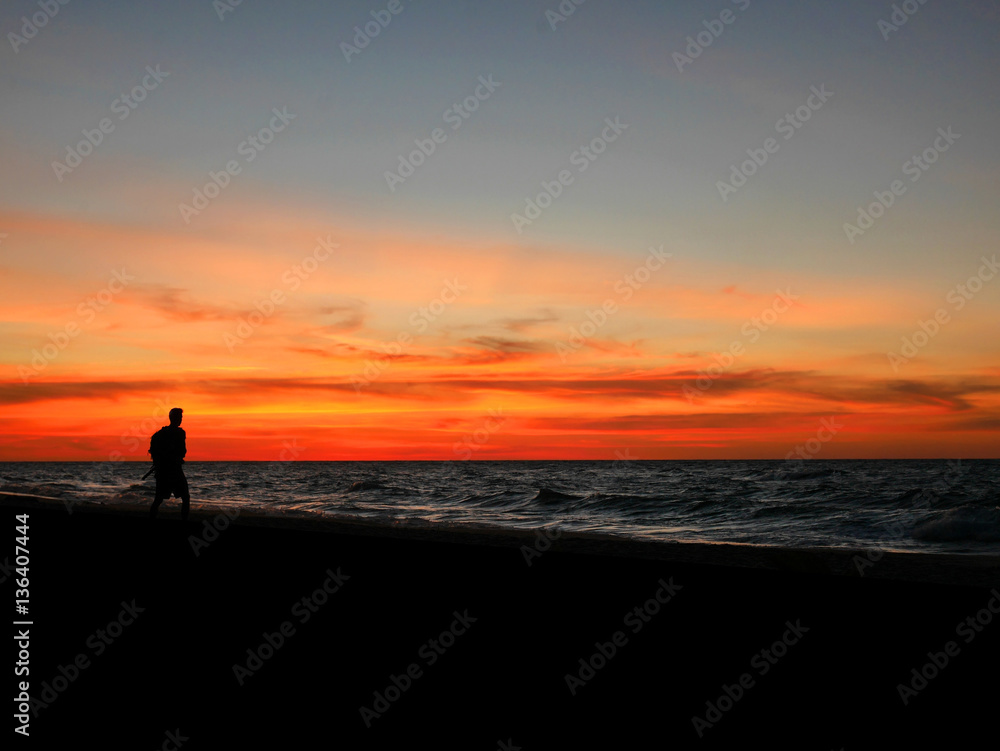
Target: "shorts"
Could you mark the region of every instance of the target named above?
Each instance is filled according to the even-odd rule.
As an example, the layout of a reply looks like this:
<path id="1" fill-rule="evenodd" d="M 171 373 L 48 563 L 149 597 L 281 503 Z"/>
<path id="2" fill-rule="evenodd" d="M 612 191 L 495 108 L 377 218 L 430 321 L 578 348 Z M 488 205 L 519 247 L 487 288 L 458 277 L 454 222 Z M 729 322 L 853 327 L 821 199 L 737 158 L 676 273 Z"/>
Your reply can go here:
<path id="1" fill-rule="evenodd" d="M 187 480 L 181 467 L 165 469 L 155 471 L 156 482 L 155 497 L 166 499 L 173 495 L 180 499 L 189 496 L 189 490 Z"/>

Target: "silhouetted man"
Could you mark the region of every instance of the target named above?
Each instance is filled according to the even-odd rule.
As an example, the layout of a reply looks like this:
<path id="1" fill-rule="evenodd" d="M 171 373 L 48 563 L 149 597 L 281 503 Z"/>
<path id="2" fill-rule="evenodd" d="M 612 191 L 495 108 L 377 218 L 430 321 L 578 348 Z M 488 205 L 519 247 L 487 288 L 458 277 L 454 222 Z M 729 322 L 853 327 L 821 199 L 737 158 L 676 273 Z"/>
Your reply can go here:
<path id="1" fill-rule="evenodd" d="M 181 499 L 182 503 L 181 520 L 187 522 L 190 502 L 189 489 L 182 467 L 186 453 L 186 433 L 180 426 L 183 416 L 183 409 L 174 407 L 169 413 L 170 425 L 162 428 L 153 435 L 151 439 L 149 452 L 152 458 L 156 483 L 155 496 L 151 509 L 151 518 L 155 518 L 158 508 L 163 501 L 173 495 Z"/>

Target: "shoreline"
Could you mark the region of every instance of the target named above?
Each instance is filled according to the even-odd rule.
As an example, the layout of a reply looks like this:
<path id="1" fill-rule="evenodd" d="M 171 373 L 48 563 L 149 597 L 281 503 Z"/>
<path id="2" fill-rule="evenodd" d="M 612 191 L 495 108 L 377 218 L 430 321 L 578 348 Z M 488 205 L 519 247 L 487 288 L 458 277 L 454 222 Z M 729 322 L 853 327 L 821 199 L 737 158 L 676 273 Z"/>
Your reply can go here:
<path id="1" fill-rule="evenodd" d="M 439 525 L 434 523 L 403 520 L 388 524 L 384 521 L 316 514 L 269 514 L 239 508 L 239 514 L 232 524 L 331 534 L 343 534 L 407 540 L 536 550 L 540 546 L 560 552 L 755 569 L 974 587 L 1000 586 L 1000 554 L 911 552 L 876 548 L 810 547 L 771 546 L 747 543 L 725 542 L 644 540 L 607 534 L 562 530 L 548 536 L 541 533 L 556 528 L 524 529 L 484 526 L 471 523 Z M 105 514 L 147 515 L 148 505 L 71 501 L 50 497 L 0 491 L 0 504 L 29 509 L 66 508 L 69 502 L 74 512 Z M 192 501 L 190 519 L 199 524 L 234 506 Z M 169 502 L 158 510 L 161 518 L 179 518 L 178 504 Z"/>

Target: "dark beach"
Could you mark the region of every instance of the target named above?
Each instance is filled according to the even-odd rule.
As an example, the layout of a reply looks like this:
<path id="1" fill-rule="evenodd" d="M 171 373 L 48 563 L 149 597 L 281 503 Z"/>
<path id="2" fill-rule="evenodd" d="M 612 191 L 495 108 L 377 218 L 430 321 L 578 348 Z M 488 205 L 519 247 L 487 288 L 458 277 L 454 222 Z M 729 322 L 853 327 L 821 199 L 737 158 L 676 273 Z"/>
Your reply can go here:
<path id="1" fill-rule="evenodd" d="M 1000 607 L 998 558 L 885 553 L 859 576 L 852 553 L 717 545 L 625 545 L 610 539 L 563 535 L 551 541 L 535 534 L 306 521 L 195 508 L 185 529 L 172 502 L 152 525 L 141 507 L 89 506 L 7 494 L 0 497 L 11 540 L 2 555 L 13 565 L 16 514 L 30 513 L 30 694 L 37 702 L 30 723 L 30 748 L 90 742 L 101 748 L 440 748 L 444 749 L 723 748 L 762 744 L 769 748 L 931 747 L 939 733 L 954 747 L 992 730 L 1000 628 L 988 606 Z M 17 574 L 5 568 L 4 598 L 11 603 Z M 905 705 L 898 685 L 909 685 Z"/>

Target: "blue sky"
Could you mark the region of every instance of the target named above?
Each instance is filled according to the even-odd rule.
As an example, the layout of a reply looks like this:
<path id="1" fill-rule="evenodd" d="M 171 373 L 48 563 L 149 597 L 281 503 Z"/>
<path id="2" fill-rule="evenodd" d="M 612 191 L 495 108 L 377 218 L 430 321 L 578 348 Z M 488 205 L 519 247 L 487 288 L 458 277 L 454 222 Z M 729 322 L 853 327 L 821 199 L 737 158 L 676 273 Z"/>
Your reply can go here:
<path id="1" fill-rule="evenodd" d="M 1000 50 L 1000 2 L 993 0 L 927 1 L 895 31 L 885 31 L 894 4 L 856 1 L 585 2 L 552 28 L 561 3 L 518 0 L 400 0 L 398 14 L 388 14 L 389 2 L 267 2 L 246 0 L 222 16 L 210 0 L 163 3 L 69 1 L 28 41 L 18 40 L 25 18 L 43 12 L 39 3 L 15 0 L 0 10 L 0 165 L 0 263 L 9 285 L 4 360 L 14 371 L 74 300 L 126 263 L 141 272 L 144 286 L 128 304 L 184 321 L 179 341 L 219 338 L 204 328 L 260 293 L 320 235 L 333 232 L 350 248 L 321 284 L 328 308 L 352 309 L 360 327 L 334 346 L 360 352 L 394 335 L 410 310 L 437 292 L 405 286 L 425 274 L 482 273 L 475 304 L 435 340 L 440 357 L 491 320 L 548 319 L 511 352 L 549 351 L 573 319 L 658 245 L 671 250 L 676 262 L 636 317 L 616 319 L 585 364 L 600 371 L 670 366 L 654 358 L 677 351 L 704 364 L 779 287 L 802 289 L 809 315 L 752 357 L 754 366 L 780 368 L 798 351 L 815 373 L 888 377 L 884 355 L 997 247 L 1000 110 L 995 93 Z M 1000 307 L 997 290 L 989 287 L 910 370 L 927 378 L 995 372 L 984 335 Z M 149 351 L 136 352 L 127 319 L 112 322 L 46 372 L 79 378 L 89 357 L 99 370 L 140 368 Z M 315 352 L 306 329 L 287 328 L 273 338 L 276 350 L 250 355 L 242 368 L 274 367 L 282 347 Z M 907 189 L 863 234 L 850 238 L 844 228 L 898 179 Z M 385 175 L 439 127 L 445 134 L 432 155 L 392 190 Z M 511 219 L 565 169 L 574 178 L 536 220 L 520 227 Z M 193 218 L 179 208 L 233 159 L 241 171 Z M 106 117 L 114 126 L 100 144 L 59 180 L 53 167 Z M 719 186 L 771 138 L 778 146 L 763 165 L 723 199 Z M 914 183 L 903 169 L 950 128 L 957 136 Z M 295 115 L 250 162 L 241 144 L 272 122 L 275 110 Z M 114 104 L 148 77 L 149 68 L 167 73 L 123 119 Z M 448 110 L 482 89 L 483 79 L 498 83 L 456 130 L 449 125 Z M 342 49 L 374 15 L 392 20 L 348 61 Z M 580 149 L 606 134 L 608 121 L 626 125 L 593 161 L 579 162 Z M 674 56 L 712 27 L 722 32 L 680 71 Z M 784 139 L 778 122 L 797 109 L 810 117 Z M 319 292 L 311 312 L 288 309 L 288 319 L 318 325 Z M 833 93 L 813 110 L 817 89 Z M 52 308 L 26 306 L 29 293 Z"/>

